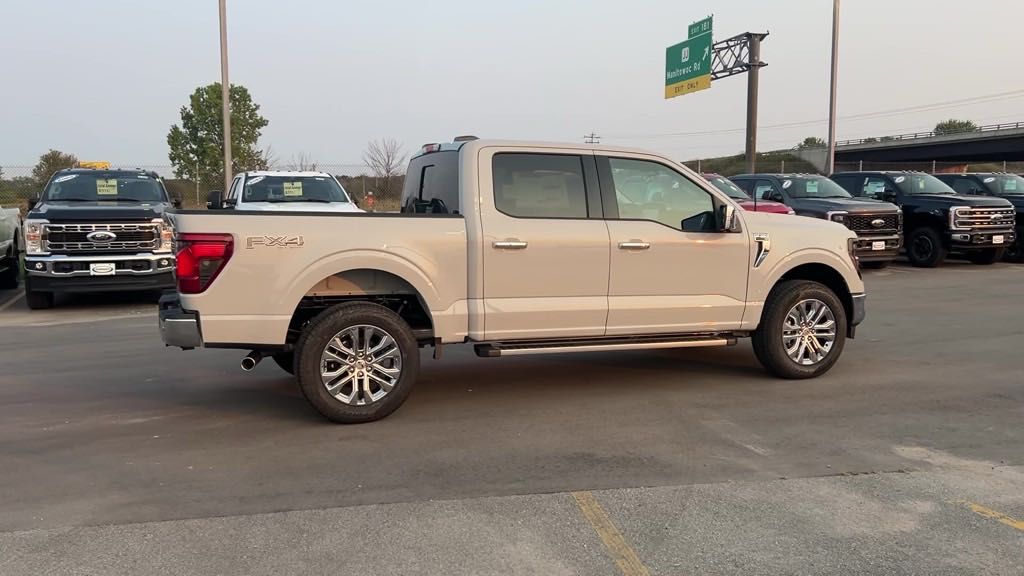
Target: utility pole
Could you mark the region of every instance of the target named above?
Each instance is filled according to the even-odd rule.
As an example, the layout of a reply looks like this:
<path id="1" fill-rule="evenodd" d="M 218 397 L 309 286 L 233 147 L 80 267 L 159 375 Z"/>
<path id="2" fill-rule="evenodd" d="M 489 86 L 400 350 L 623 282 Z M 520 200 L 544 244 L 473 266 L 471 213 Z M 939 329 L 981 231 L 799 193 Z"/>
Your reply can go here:
<path id="1" fill-rule="evenodd" d="M 223 193 L 227 193 L 230 187 L 233 176 L 232 171 L 231 131 L 230 108 L 230 88 L 228 72 L 228 60 L 226 6 L 226 0 L 219 0 L 220 44 L 221 70 L 222 98 L 224 167 L 224 184 Z"/>
<path id="2" fill-rule="evenodd" d="M 748 51 L 748 85 L 747 108 L 746 143 L 745 153 L 748 173 L 756 173 L 757 127 L 758 88 L 759 70 L 762 65 L 760 59 L 760 44 L 765 34 L 750 33 Z"/>
<path id="3" fill-rule="evenodd" d="M 593 132 L 589 134 L 584 136 L 584 142 L 588 144 L 599 144 L 601 137 Z"/>
<path id="4" fill-rule="evenodd" d="M 832 44 L 831 53 L 830 93 L 828 143 L 825 175 L 831 175 L 834 171 L 836 136 L 836 115 L 838 52 L 840 7 L 840 0 L 833 0 Z"/>

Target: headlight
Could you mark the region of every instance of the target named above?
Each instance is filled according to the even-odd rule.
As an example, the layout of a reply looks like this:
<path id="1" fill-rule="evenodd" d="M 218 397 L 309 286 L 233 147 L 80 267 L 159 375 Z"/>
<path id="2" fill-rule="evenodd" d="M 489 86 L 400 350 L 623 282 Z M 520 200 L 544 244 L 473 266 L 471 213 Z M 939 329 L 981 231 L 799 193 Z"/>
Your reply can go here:
<path id="1" fill-rule="evenodd" d="M 24 235 L 26 255 L 47 255 L 46 242 L 46 225 L 49 222 L 45 220 L 30 220 L 25 221 L 24 228 Z"/>
<path id="2" fill-rule="evenodd" d="M 837 211 L 833 212 L 828 212 L 825 218 L 831 221 L 845 225 L 846 223 L 848 212 L 844 211 Z"/>
<path id="3" fill-rule="evenodd" d="M 858 238 L 854 237 L 847 240 L 848 253 L 859 275 L 860 275 L 860 263 L 856 248 L 857 240 Z"/>
<path id="4" fill-rule="evenodd" d="M 173 230 L 169 224 L 162 219 L 155 219 L 151 222 L 157 225 L 157 229 L 160 237 L 160 243 L 158 247 L 154 252 L 157 253 L 171 253 L 173 249 Z"/>
<path id="5" fill-rule="evenodd" d="M 969 222 L 958 222 L 958 220 L 961 216 L 959 211 L 969 211 L 971 208 L 967 206 L 955 206 L 950 208 L 949 213 L 949 224 L 951 230 L 969 230 L 971 227 Z"/>

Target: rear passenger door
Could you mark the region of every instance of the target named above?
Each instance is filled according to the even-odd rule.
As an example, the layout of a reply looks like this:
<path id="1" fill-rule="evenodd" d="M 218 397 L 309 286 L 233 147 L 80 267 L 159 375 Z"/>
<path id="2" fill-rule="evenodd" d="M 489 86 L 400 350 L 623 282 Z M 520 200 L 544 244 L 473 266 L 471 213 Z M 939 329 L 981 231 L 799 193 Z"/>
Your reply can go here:
<path id="1" fill-rule="evenodd" d="M 600 194 L 593 154 L 569 150 L 550 149 L 511 151 L 505 149 L 483 148 L 479 162 L 480 212 L 483 235 L 483 297 L 485 338 L 491 341 L 544 338 L 598 336 L 604 335 L 608 309 L 609 243 L 607 224 L 602 220 Z"/>

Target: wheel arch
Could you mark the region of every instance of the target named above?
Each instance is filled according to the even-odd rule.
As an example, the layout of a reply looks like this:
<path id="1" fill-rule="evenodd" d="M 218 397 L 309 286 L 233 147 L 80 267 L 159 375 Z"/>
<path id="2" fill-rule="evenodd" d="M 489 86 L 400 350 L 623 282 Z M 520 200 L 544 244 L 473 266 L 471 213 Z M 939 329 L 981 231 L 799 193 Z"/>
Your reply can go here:
<path id="1" fill-rule="evenodd" d="M 853 294 L 846 280 L 840 272 L 828 264 L 820 263 L 805 263 L 796 266 L 782 274 L 774 284 L 773 289 L 781 283 L 790 280 L 804 280 L 816 282 L 829 288 L 842 302 L 847 319 L 852 319 L 854 312 Z"/>

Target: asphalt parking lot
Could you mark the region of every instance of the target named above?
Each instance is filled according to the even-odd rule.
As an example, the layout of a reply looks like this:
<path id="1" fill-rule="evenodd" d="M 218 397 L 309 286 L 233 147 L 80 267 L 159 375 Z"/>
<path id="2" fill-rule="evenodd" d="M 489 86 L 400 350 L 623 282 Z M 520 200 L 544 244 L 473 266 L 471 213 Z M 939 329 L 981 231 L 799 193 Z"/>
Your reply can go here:
<path id="1" fill-rule="evenodd" d="M 393 574 L 1024 574 L 1024 307 L 1024 266 L 998 264 L 987 268 L 953 261 L 938 270 L 899 266 L 864 273 L 869 293 L 868 318 L 834 370 L 819 380 L 794 382 L 771 379 L 758 367 L 747 343 L 724 349 L 479 359 L 468 349 L 447 348 L 443 361 L 424 360 L 423 377 L 406 405 L 384 421 L 350 427 L 327 424 L 304 402 L 290 378 L 268 361 L 248 375 L 238 369 L 239 352 L 165 350 L 156 332 L 152 298 L 71 300 L 51 311 L 29 312 L 14 294 L 0 294 L 0 574 L 283 574 L 296 573 Z"/>

